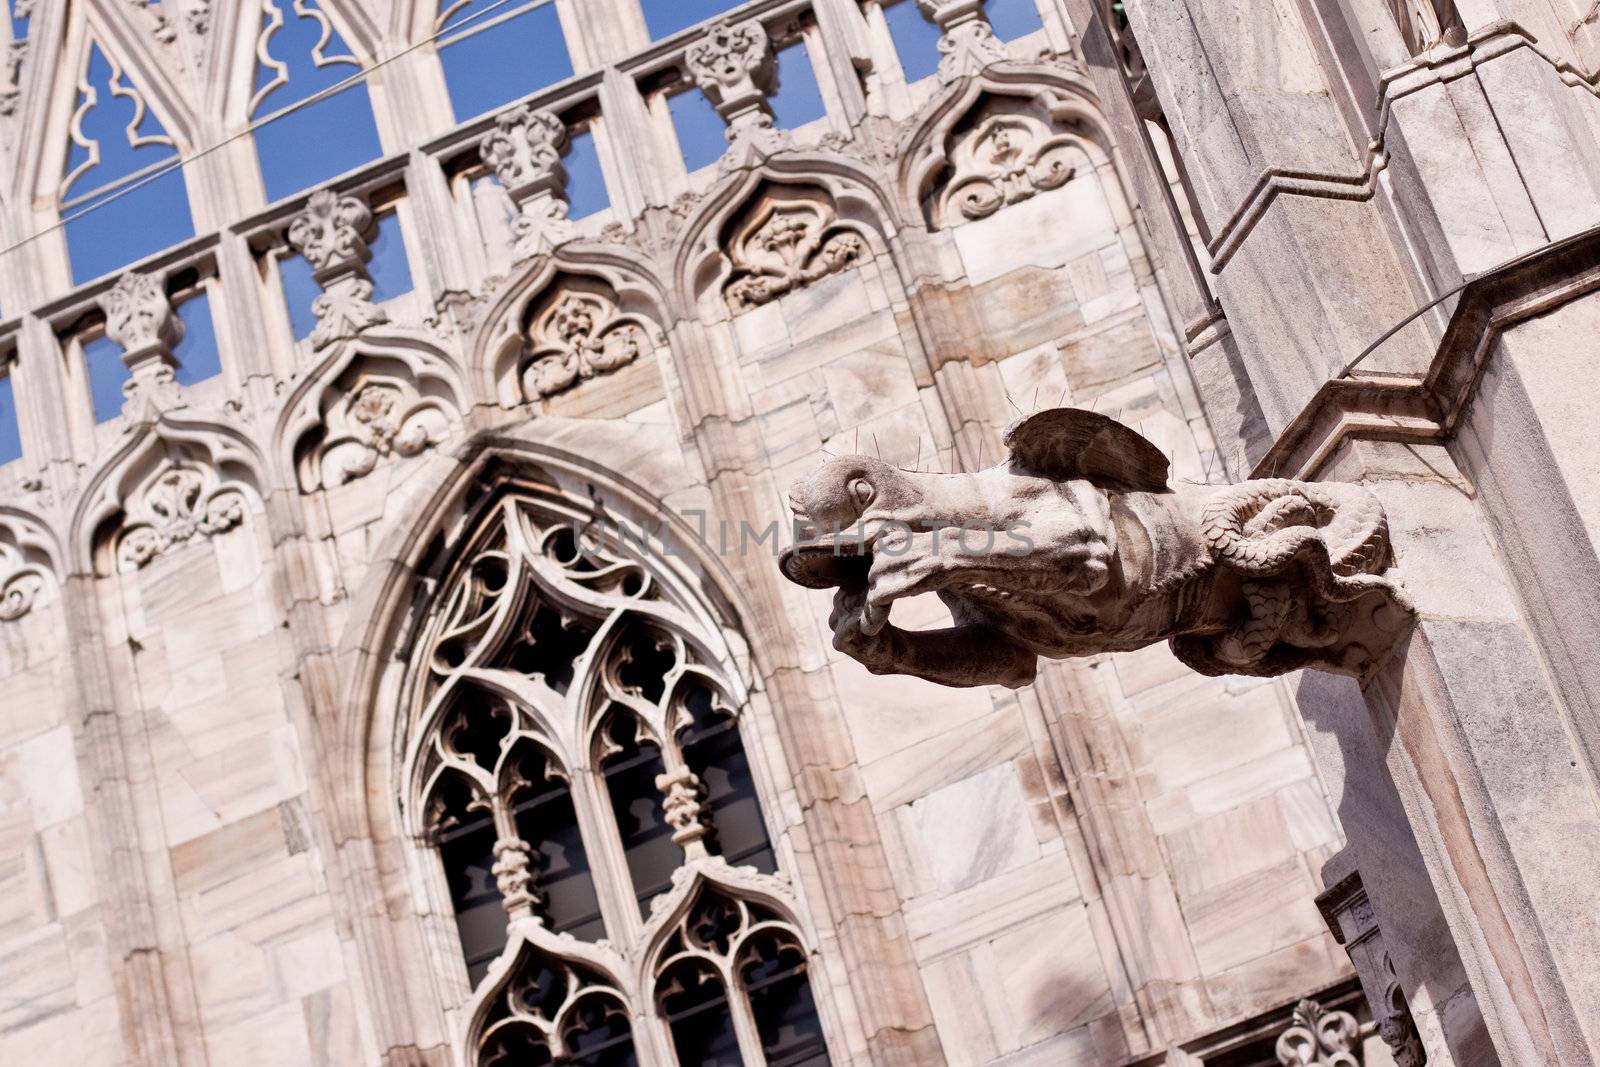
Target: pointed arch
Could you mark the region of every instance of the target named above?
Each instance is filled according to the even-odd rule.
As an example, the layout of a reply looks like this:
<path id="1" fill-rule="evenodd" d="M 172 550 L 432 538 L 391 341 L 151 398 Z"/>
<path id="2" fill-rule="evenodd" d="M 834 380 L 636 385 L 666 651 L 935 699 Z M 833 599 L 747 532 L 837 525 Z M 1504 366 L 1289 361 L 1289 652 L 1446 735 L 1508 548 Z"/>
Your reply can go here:
<path id="1" fill-rule="evenodd" d="M 127 434 L 94 464 L 74 507 L 67 542 L 68 574 L 85 575 L 135 569 L 177 543 L 229 529 L 261 511 L 268 483 L 264 458 L 255 443 L 227 424 L 186 418 L 169 411 L 156 421 Z"/>
<path id="2" fill-rule="evenodd" d="M 342 16 L 351 12 L 330 0 L 259 0 L 259 23 L 255 33 L 249 92 L 240 121 L 256 124 L 253 135 L 267 200 L 276 201 L 323 182 L 383 154 L 369 87 L 364 77 L 318 100 L 312 98 L 371 68 L 371 52 L 363 52 L 341 29 L 348 24 L 364 28 L 369 45 L 377 31 L 366 15 L 348 23 Z M 318 144 L 320 151 L 304 152 L 306 144 Z"/>
<path id="3" fill-rule="evenodd" d="M 19 619 L 35 608 L 47 605 L 54 597 L 60 586 L 63 574 L 61 549 L 55 535 L 44 520 L 19 508 L 0 505 L 0 624 Z"/>
<path id="4" fill-rule="evenodd" d="M 479 325 L 467 342 L 468 370 L 475 395 L 492 398 L 508 410 L 568 388 L 577 381 L 644 358 L 668 359 L 666 328 L 674 320 L 665 291 L 646 259 L 619 246 L 572 242 L 526 264 L 511 279 L 500 284 L 488 302 Z"/>
<path id="5" fill-rule="evenodd" d="M 763 199 L 773 193 L 799 200 L 810 199 L 826 207 L 815 223 L 825 228 L 837 224 L 858 234 L 868 243 L 865 251 L 874 256 L 886 253 L 902 222 L 889 191 L 869 168 L 843 154 L 821 150 L 784 152 L 765 159 L 759 167 L 737 171 L 720 180 L 686 222 L 673 251 L 672 272 L 677 291 L 695 303 L 684 310 L 685 316 L 718 319 L 727 315 L 708 294 L 719 292 L 739 267 L 728 256 L 728 244 L 741 219 L 764 211 Z"/>
<path id="6" fill-rule="evenodd" d="M 326 350 L 295 382 L 281 406 L 273 435 L 273 456 L 286 484 L 297 481 L 303 491 L 336 486 L 366 475 L 391 454 L 409 458 L 458 434 L 469 403 L 465 369 L 456 355 L 421 330 L 378 326 Z"/>
<path id="7" fill-rule="evenodd" d="M 57 79 L 46 141 L 33 182 L 35 196 L 55 206 L 62 218 L 74 282 L 84 282 L 122 267 L 194 235 L 193 217 L 182 161 L 192 149 L 194 122 L 185 100 L 165 78 L 153 79 L 126 50 L 126 32 L 103 24 L 92 10 L 85 17 L 69 19 L 58 57 Z M 151 94 L 146 87 L 152 84 L 165 91 Z M 128 225 L 135 216 L 143 221 L 138 227 Z"/>
<path id="8" fill-rule="evenodd" d="M 1009 62 L 988 66 L 981 74 L 952 83 L 923 105 L 909 123 L 896 170 L 894 185 L 899 192 L 899 210 L 907 217 L 932 223 L 926 200 L 932 188 L 947 173 L 958 128 L 991 101 L 1006 100 L 1033 105 L 1054 124 L 1055 130 L 1072 134 L 1091 155 L 1091 163 L 1096 166 L 1113 159 L 1115 141 L 1090 81 L 1075 71 L 1057 64 L 1024 64 Z"/>

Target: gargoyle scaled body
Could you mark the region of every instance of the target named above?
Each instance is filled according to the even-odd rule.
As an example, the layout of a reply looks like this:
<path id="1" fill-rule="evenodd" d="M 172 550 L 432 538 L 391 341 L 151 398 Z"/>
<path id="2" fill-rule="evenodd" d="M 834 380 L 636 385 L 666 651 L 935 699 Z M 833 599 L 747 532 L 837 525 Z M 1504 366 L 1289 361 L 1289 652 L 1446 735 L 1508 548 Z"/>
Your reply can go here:
<path id="1" fill-rule="evenodd" d="M 835 646 L 877 673 L 905 673 L 950 685 L 1025 685 L 1034 678 L 1038 656 L 1057 658 L 1133 650 L 1165 638 L 1182 661 L 1203 674 L 1278 675 L 1304 666 L 1358 676 L 1366 672 L 1408 619 L 1410 610 L 1393 582 L 1382 574 L 1389 562 L 1386 522 L 1378 499 L 1359 485 L 1267 479 L 1229 485 L 1169 484 L 1167 459 L 1150 441 L 1113 419 L 1082 409 L 1054 409 L 1031 416 L 1007 430 L 1008 460 L 973 474 L 912 473 L 860 455 L 834 459 L 790 490 L 799 535 L 780 561 L 787 578 L 813 588 L 837 587 L 831 621 Z M 938 630 L 905 630 L 888 622 L 893 601 L 932 591 L 949 607 L 955 626 Z"/>

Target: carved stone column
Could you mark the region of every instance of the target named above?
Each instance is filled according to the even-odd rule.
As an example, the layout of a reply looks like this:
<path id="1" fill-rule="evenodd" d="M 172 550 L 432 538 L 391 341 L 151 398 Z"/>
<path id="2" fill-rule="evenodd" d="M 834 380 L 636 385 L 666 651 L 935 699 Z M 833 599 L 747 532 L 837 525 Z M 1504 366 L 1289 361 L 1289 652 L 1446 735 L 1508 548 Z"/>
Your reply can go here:
<path id="1" fill-rule="evenodd" d="M 100 295 L 98 302 L 106 317 L 106 336 L 122 348 L 122 359 L 133 376 L 123 387 L 125 397 L 124 416 L 137 420 L 160 408 L 175 406 L 181 402 L 175 394 L 175 371 L 178 365 L 173 349 L 183 336 L 183 327 L 168 300 L 161 275 L 126 272 L 113 287 Z"/>
<path id="2" fill-rule="evenodd" d="M 313 266 L 313 278 L 323 291 L 311 307 L 319 322 L 310 337 L 313 348 L 320 349 L 338 340 L 354 337 L 366 328 L 389 320 L 387 314 L 372 303 L 373 283 L 366 266 L 371 254 L 367 242 L 376 232 L 375 222 L 368 204 L 354 196 L 341 196 L 326 188 L 313 194 L 304 209 L 292 219 L 287 232 L 289 244 Z"/>
<path id="3" fill-rule="evenodd" d="M 705 856 L 707 852 L 704 842 L 707 830 L 701 819 L 701 800 L 703 788 L 700 778 L 685 766 L 655 777 L 655 785 L 664 796 L 663 809 L 666 820 L 673 830 L 672 840 L 684 849 L 688 860 Z"/>
<path id="4" fill-rule="evenodd" d="M 1353 870 L 1317 897 L 1318 907 L 1335 939 L 1344 945 L 1358 974 L 1380 1036 L 1389 1047 L 1397 1067 L 1419 1067 L 1428 1062 L 1404 995 L 1381 936 L 1375 914 L 1369 901 L 1359 871 Z M 1434 1067 L 1444 1067 L 1453 1061 L 1436 1055 L 1431 1062 Z"/>
<path id="5" fill-rule="evenodd" d="M 496 117 L 496 125 L 479 141 L 480 156 L 491 169 L 519 211 L 513 223 L 513 260 L 523 260 L 549 251 L 574 236 L 565 191 L 567 175 L 560 159 L 569 139 L 565 125 L 554 113 L 522 106 L 505 111 Z"/>
<path id="6" fill-rule="evenodd" d="M 685 61 L 691 77 L 728 124 L 727 136 L 733 150 L 723 158 L 723 169 L 734 169 L 781 147 L 784 138 L 773 126 L 773 117 L 766 97 L 776 88 L 776 67 L 769 36 L 759 21 L 751 20 L 735 24 L 721 23 L 709 30 L 701 41 L 686 51 Z"/>
<path id="7" fill-rule="evenodd" d="M 938 46 L 942 56 L 938 71 L 940 81 L 947 84 L 967 75 L 977 73 L 989 64 L 1006 58 L 1005 45 L 995 37 L 983 11 L 983 0 L 917 0 L 918 6 L 942 31 Z"/>

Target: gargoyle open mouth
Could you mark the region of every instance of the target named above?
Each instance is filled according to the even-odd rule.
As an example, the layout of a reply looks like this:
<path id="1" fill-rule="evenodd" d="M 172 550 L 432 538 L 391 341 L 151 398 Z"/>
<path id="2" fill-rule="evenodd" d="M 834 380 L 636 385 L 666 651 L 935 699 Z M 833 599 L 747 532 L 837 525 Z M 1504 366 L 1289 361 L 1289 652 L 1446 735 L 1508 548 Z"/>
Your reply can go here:
<path id="1" fill-rule="evenodd" d="M 862 587 L 866 586 L 872 560 L 871 543 L 859 526 L 840 531 L 824 533 L 798 515 L 795 522 L 795 543 L 782 551 L 778 564 L 787 579 L 807 588 L 822 589 L 841 586 Z"/>

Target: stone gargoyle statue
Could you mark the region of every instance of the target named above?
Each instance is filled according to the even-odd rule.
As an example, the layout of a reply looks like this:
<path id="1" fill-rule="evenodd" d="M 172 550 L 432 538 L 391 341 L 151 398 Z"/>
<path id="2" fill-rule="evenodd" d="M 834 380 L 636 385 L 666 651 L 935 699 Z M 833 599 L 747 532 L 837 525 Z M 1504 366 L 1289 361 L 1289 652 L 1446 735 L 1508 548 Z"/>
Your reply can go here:
<path id="1" fill-rule="evenodd" d="M 1168 483 L 1168 460 L 1151 441 L 1111 418 L 1083 409 L 1060 408 L 1033 414 L 1005 432 L 1006 461 L 971 474 L 914 473 L 861 455 L 834 458 L 789 491 L 798 537 L 779 562 L 788 579 L 811 588 L 834 588 L 833 645 L 878 674 L 902 673 L 953 686 L 1029 684 L 1040 657 L 1059 658 L 1132 650 L 1166 639 L 1179 659 L 1202 674 L 1275 675 L 1305 667 L 1358 676 L 1365 674 L 1408 621 L 1411 609 L 1394 581 L 1383 575 L 1390 561 L 1385 515 L 1377 498 L 1360 485 L 1267 479 L 1224 485 Z M 907 630 L 889 623 L 892 602 L 927 592 L 939 595 L 955 625 L 937 630 Z"/>

